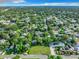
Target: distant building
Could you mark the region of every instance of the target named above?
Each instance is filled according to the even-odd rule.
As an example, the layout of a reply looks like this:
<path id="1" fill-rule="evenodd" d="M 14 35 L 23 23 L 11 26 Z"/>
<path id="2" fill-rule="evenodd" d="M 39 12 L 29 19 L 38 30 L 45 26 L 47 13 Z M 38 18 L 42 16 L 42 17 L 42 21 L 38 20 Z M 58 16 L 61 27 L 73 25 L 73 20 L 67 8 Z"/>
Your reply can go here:
<path id="1" fill-rule="evenodd" d="M 0 55 L 2 55 L 2 51 L 0 51 Z"/>
<path id="2" fill-rule="evenodd" d="M 79 38 L 79 34 L 78 32 L 75 36 L 78 38 Z"/>
<path id="3" fill-rule="evenodd" d="M 79 51 L 79 42 L 78 42 L 75 47 L 74 50 Z"/>
<path id="4" fill-rule="evenodd" d="M 2 39 L 0 39 L 0 44 L 4 44 L 6 40 Z"/>
<path id="5" fill-rule="evenodd" d="M 32 43 L 32 45 L 36 45 L 37 44 L 37 40 L 33 40 Z"/>
<path id="6" fill-rule="evenodd" d="M 79 39 L 74 40 L 76 41 L 76 46 L 75 44 L 74 50 L 79 51 Z"/>
<path id="7" fill-rule="evenodd" d="M 72 23 L 76 23 L 76 20 L 72 19 L 71 21 Z"/>
<path id="8" fill-rule="evenodd" d="M 52 46 L 52 48 L 59 47 L 65 47 L 65 44 L 61 42 L 53 42 L 48 45 Z"/>

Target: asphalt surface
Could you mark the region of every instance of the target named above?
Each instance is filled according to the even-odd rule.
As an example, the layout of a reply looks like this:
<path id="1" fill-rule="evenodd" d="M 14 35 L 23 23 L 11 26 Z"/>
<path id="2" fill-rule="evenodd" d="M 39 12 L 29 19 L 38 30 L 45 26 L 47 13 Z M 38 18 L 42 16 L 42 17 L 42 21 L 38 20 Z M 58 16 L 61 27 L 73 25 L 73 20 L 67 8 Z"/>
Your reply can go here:
<path id="1" fill-rule="evenodd" d="M 79 57 L 79 55 L 70 55 L 68 56 L 63 56 L 62 55 L 63 59 L 78 59 Z"/>
<path id="2" fill-rule="evenodd" d="M 36 58 L 43 59 L 47 59 L 49 58 L 45 55 L 18 55 L 22 58 Z M 1 58 L 7 59 L 11 59 L 17 55 L 0 55 Z"/>

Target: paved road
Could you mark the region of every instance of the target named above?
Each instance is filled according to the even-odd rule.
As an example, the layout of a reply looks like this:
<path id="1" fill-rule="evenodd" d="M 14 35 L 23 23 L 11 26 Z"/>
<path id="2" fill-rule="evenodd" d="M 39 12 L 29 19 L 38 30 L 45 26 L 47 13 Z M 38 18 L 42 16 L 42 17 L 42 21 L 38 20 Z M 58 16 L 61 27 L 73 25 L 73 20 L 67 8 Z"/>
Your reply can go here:
<path id="1" fill-rule="evenodd" d="M 49 58 L 45 55 L 26 55 L 28 56 L 21 55 L 21 57 L 26 58 L 36 58 L 43 59 L 47 59 Z"/>
<path id="2" fill-rule="evenodd" d="M 73 55 L 69 56 L 63 56 L 62 55 L 63 59 L 78 59 L 79 55 Z"/>
<path id="3" fill-rule="evenodd" d="M 20 55 L 21 58 L 36 58 L 43 59 L 47 59 L 49 58 L 45 55 Z M 15 55 L 0 55 L 0 57 L 8 59 L 12 59 Z"/>

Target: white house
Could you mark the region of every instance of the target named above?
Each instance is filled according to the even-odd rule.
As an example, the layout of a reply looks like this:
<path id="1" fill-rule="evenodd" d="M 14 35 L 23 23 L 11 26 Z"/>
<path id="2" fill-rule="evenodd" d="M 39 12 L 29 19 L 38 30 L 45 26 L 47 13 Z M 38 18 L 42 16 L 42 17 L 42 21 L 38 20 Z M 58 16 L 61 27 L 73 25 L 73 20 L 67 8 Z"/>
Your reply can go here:
<path id="1" fill-rule="evenodd" d="M 79 51 L 79 42 L 78 42 L 75 47 L 74 50 Z"/>
<path id="2" fill-rule="evenodd" d="M 2 54 L 1 50 L 0 52 L 0 56 Z"/>
<path id="3" fill-rule="evenodd" d="M 75 36 L 78 38 L 79 38 L 79 34 L 78 32 Z"/>
<path id="4" fill-rule="evenodd" d="M 65 47 L 65 44 L 61 42 L 53 42 L 48 45 L 52 46 L 52 48 L 59 47 Z"/>
<path id="5" fill-rule="evenodd" d="M 2 39 L 0 40 L 0 44 L 4 44 L 6 40 Z"/>

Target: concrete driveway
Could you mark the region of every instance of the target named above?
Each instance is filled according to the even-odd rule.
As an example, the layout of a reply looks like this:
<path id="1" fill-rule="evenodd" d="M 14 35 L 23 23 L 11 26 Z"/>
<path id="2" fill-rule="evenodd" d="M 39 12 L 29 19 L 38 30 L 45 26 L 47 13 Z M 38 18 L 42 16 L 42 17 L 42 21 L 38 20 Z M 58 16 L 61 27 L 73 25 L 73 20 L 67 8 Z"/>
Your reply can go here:
<path id="1" fill-rule="evenodd" d="M 49 48 L 50 46 L 51 55 L 56 55 L 55 50 L 54 52 L 55 48 L 53 47 L 52 46 L 50 43 Z"/>

